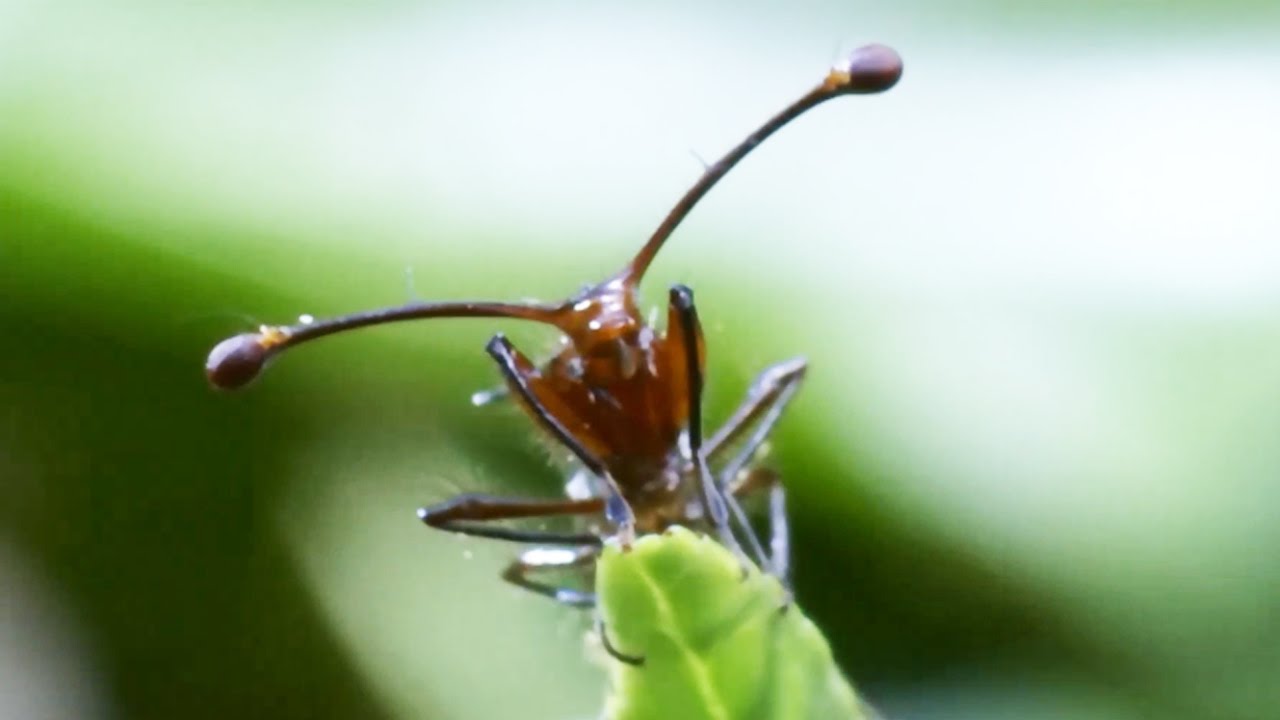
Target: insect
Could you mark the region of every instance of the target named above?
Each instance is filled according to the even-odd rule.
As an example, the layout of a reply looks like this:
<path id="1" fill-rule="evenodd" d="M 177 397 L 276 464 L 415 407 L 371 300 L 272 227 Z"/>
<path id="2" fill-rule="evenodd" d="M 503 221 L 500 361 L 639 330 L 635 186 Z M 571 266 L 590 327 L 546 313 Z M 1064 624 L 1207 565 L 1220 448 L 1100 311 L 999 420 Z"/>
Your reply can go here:
<path id="1" fill-rule="evenodd" d="M 756 146 L 803 113 L 834 97 L 886 91 L 899 80 L 903 65 L 895 50 L 872 44 L 856 50 L 808 92 L 774 116 L 708 168 L 675 205 L 637 254 L 618 272 L 559 303 L 480 301 L 420 302 L 287 326 L 268 326 L 224 340 L 213 348 L 206 363 L 207 380 L 220 389 L 239 388 L 257 377 L 267 363 L 287 349 L 332 334 L 385 323 L 434 318 L 514 318 L 552 326 L 564 335 L 558 352 L 537 365 L 499 333 L 485 347 L 504 379 L 505 389 L 548 436 L 566 449 L 576 463 L 564 498 L 538 500 L 467 493 L 419 511 L 420 520 L 432 527 L 457 533 L 540 545 L 521 554 L 503 574 L 510 582 L 570 606 L 589 607 L 596 603 L 595 592 L 545 581 L 549 571 L 592 571 L 608 536 L 626 549 L 640 536 L 680 525 L 710 532 L 747 566 L 749 559 L 786 584 L 788 540 L 783 486 L 776 474 L 752 462 L 802 381 L 807 365 L 800 359 L 778 363 L 761 372 L 745 399 L 717 432 L 704 436 L 702 410 L 705 350 L 692 291 L 681 284 L 671 287 L 663 333 L 646 322 L 639 309 L 638 287 L 657 253 L 698 201 Z M 771 541 L 767 553 L 748 523 L 737 499 L 763 490 L 770 494 Z M 518 528 L 494 522 L 559 516 L 583 518 L 575 531 Z M 480 394 L 475 397 L 480 405 L 501 393 Z"/>

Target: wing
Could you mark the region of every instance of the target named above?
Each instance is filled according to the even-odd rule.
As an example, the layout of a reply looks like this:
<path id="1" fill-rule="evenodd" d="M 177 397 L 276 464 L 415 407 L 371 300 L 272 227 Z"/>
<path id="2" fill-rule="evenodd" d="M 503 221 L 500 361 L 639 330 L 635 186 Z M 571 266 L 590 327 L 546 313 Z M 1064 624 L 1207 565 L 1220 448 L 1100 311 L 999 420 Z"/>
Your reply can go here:
<path id="1" fill-rule="evenodd" d="M 603 716 L 606 720 L 664 720 L 671 717 L 692 720 L 872 720 L 859 699 L 834 662 L 826 638 L 794 603 L 784 608 L 785 592 L 776 580 L 753 567 L 744 569 L 736 558 L 713 540 L 677 526 L 660 535 L 642 536 L 627 553 L 610 545 L 598 563 L 596 586 L 603 629 L 611 646 L 621 653 L 644 658 L 641 665 L 610 661 L 611 690 Z"/>

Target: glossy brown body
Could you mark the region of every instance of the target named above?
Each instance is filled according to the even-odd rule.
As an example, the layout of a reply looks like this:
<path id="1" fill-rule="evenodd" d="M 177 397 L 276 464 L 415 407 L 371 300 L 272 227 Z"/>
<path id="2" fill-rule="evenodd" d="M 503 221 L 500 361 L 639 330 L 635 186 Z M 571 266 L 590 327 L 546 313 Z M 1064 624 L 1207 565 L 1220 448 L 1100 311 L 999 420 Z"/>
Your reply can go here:
<path id="1" fill-rule="evenodd" d="M 688 517 L 690 457 L 687 444 L 680 441 L 689 421 L 689 383 L 688 350 L 677 317 L 670 317 L 664 334 L 646 324 L 637 308 L 636 286 L 626 272 L 571 299 L 560 311 L 556 324 L 564 333 L 566 342 L 560 351 L 531 376 L 530 388 L 550 413 L 555 414 L 586 450 L 601 460 L 634 512 L 637 532 L 652 532 Z M 701 331 L 697 328 L 699 364 L 702 360 Z"/>

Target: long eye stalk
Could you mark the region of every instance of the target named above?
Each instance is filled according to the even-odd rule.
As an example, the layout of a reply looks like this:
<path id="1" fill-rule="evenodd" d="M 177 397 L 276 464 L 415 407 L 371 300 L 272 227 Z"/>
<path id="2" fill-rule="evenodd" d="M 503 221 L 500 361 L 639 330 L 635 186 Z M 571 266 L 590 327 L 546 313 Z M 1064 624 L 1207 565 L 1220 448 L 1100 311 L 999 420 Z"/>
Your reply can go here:
<path id="1" fill-rule="evenodd" d="M 289 326 L 263 326 L 256 332 L 237 335 L 223 341 L 212 349 L 206 363 L 206 374 L 210 383 L 220 389 L 236 389 L 251 382 L 274 356 L 286 349 L 310 340 L 357 328 L 410 320 L 447 317 L 503 317 L 559 325 L 563 318 L 564 306 L 529 303 L 477 302 L 418 303 L 352 314 L 328 320 L 301 323 Z M 879 93 L 895 85 L 902 73 L 902 61 L 895 51 L 883 45 L 868 45 L 856 50 L 839 66 L 831 70 L 821 83 L 765 123 L 710 167 L 676 204 L 639 252 L 620 274 L 598 287 L 607 288 L 614 282 L 633 287 L 638 284 L 664 243 L 702 197 L 741 160 L 776 131 L 818 104 L 842 95 Z"/>
<path id="2" fill-rule="evenodd" d="M 211 385 L 224 390 L 237 389 L 252 381 L 275 354 L 306 341 L 357 328 L 410 320 L 449 317 L 494 317 L 520 319 L 553 324 L 560 310 L 560 306 L 529 303 L 475 302 L 412 303 L 401 306 L 351 314 L 328 320 L 305 322 L 290 326 L 262 326 L 258 332 L 236 335 L 221 342 L 210 352 L 206 364 L 206 375 Z"/>
<path id="3" fill-rule="evenodd" d="M 900 79 L 904 65 L 896 51 L 884 45 L 872 44 L 854 50 L 842 64 L 832 69 L 820 84 L 766 122 L 706 170 L 700 178 L 675 205 L 639 252 L 621 274 L 630 282 L 637 285 L 665 242 L 703 196 L 739 162 L 775 132 L 812 108 L 832 98 L 852 94 L 874 94 L 890 89 Z"/>

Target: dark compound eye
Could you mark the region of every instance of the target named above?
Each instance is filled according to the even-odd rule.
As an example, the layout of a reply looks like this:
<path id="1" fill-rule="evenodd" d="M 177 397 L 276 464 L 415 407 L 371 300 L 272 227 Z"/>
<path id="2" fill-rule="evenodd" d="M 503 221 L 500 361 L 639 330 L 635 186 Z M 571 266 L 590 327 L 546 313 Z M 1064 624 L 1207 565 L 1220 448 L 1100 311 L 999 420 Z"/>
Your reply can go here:
<path id="1" fill-rule="evenodd" d="M 206 374 L 209 381 L 214 387 L 224 390 L 230 390 L 242 387 L 258 376 L 271 354 L 269 348 L 264 346 L 262 334 L 257 333 L 244 333 L 227 339 L 217 344 L 211 351 L 206 362 Z"/>
<path id="2" fill-rule="evenodd" d="M 848 80 L 844 91 L 850 93 L 878 93 L 889 89 L 895 85 L 901 77 L 903 70 L 903 61 L 896 51 L 884 45 L 871 44 L 854 50 L 848 58 L 842 70 L 848 73 Z"/>

